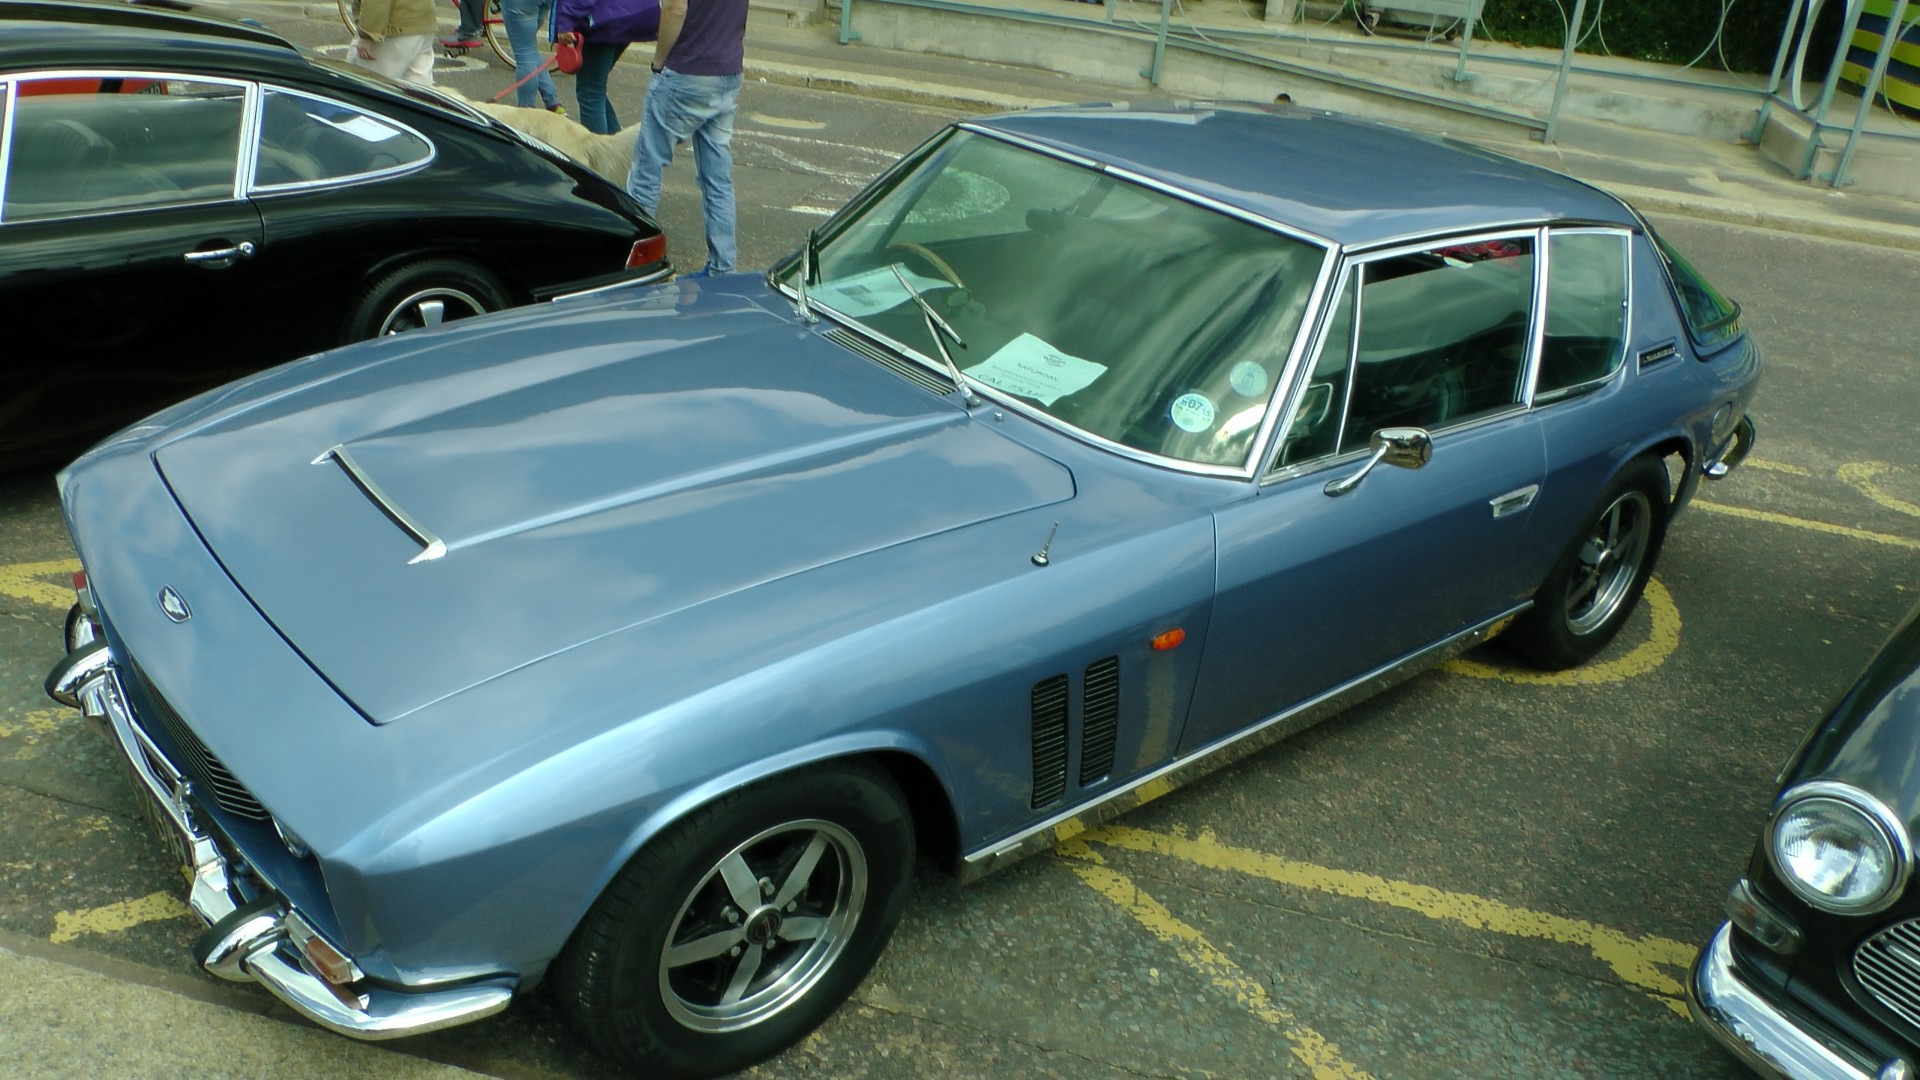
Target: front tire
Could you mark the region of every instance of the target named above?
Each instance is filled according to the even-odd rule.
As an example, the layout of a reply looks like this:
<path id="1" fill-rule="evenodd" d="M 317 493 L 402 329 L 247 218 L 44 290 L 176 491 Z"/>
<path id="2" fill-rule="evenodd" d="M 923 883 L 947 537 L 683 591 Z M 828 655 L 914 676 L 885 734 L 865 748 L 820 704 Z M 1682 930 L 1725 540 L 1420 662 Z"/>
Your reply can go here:
<path id="1" fill-rule="evenodd" d="M 1657 460 L 1642 458 L 1631 463 L 1617 475 L 1536 594 L 1533 607 L 1500 639 L 1513 651 L 1539 667 L 1555 671 L 1580 665 L 1598 654 L 1619 631 L 1644 590 L 1662 545 L 1671 508 L 1665 469 Z"/>
<path id="2" fill-rule="evenodd" d="M 852 993 L 883 950 L 903 910 L 914 854 L 913 826 L 902 795 L 887 773 L 872 765 L 855 762 L 802 770 L 730 794 L 668 827 L 630 860 L 594 905 L 555 966 L 561 1006 L 599 1052 L 642 1076 L 712 1076 L 741 1069 L 791 1046 L 829 1016 Z"/>
<path id="3" fill-rule="evenodd" d="M 454 259 L 429 259 L 399 267 L 363 284 L 349 304 L 341 335 L 342 344 L 464 319 L 510 306 L 505 288 L 491 274 L 471 264 Z"/>

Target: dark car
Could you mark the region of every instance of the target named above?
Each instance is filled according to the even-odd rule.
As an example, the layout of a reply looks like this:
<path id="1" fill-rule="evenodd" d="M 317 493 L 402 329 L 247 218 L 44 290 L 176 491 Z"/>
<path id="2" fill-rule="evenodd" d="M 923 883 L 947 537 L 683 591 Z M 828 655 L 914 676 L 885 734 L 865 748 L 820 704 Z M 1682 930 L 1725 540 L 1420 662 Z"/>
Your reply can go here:
<path id="1" fill-rule="evenodd" d="M 1773 810 L 1744 876 L 1733 886 L 1725 906 L 1728 917 L 1697 961 L 1688 989 L 1694 1017 L 1758 1073 L 1798 1080 L 1912 1080 L 1920 1063 L 1920 888 L 1913 884 L 1915 822 L 1920 820 L 1920 608 L 1914 609 L 1782 770 Z"/>
<path id="2" fill-rule="evenodd" d="M 1271 742 L 1497 633 L 1539 664 L 1564 668 L 1597 654 L 1630 617 L 1674 512 L 1754 445 L 1747 409 L 1763 362 L 1737 311 L 1618 199 L 1563 176 L 1464 146 L 1323 113 L 1200 105 L 1038 111 L 953 124 L 886 173 L 774 269 L 588 296 L 320 354 L 210 393 L 119 434 L 61 474 L 65 516 L 86 573 L 50 692 L 102 723 L 195 879 L 191 905 L 210 925 L 195 955 L 214 974 L 259 981 L 319 1024 L 362 1038 L 402 1035 L 486 1016 L 544 980 L 597 1047 L 647 1076 L 733 1070 L 791 1044 L 840 1004 L 872 965 L 902 912 L 917 850 L 973 879 Z"/>
<path id="3" fill-rule="evenodd" d="M 521 136 L 450 97 L 305 52 L 266 31 L 238 22 L 140 7 L 0 0 L 0 313 L 8 333 L 0 373 L 0 461 L 15 463 L 80 430 L 105 430 L 240 374 L 342 343 L 451 320 L 595 286 L 663 278 L 669 271 L 660 229 L 622 190 L 551 148 Z"/>

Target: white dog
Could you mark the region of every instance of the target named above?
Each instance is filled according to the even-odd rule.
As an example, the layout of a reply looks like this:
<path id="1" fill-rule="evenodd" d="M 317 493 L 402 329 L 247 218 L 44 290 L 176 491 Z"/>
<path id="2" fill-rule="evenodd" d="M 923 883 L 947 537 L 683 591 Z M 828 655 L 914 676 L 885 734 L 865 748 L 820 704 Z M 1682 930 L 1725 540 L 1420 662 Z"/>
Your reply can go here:
<path id="1" fill-rule="evenodd" d="M 477 109 L 559 150 L 617 185 L 624 185 L 629 171 L 637 129 L 630 127 L 615 135 L 601 135 L 590 132 L 575 120 L 537 108 L 512 106 L 497 102 L 467 100 Z M 451 88 L 442 86 L 437 88 L 451 92 Z"/>

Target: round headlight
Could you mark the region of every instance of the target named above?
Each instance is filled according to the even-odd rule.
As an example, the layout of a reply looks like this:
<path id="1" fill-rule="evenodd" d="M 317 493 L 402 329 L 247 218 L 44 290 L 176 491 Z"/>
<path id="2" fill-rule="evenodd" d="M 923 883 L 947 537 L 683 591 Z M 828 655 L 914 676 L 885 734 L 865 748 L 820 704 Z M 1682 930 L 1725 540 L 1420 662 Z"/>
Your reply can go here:
<path id="1" fill-rule="evenodd" d="M 1803 899 L 1819 909 L 1841 914 L 1862 914 L 1877 911 L 1891 903 L 1905 885 L 1912 859 L 1906 831 L 1881 802 L 1850 786 L 1823 782 L 1797 788 L 1783 796 L 1770 832 L 1769 857 L 1776 872 Z"/>

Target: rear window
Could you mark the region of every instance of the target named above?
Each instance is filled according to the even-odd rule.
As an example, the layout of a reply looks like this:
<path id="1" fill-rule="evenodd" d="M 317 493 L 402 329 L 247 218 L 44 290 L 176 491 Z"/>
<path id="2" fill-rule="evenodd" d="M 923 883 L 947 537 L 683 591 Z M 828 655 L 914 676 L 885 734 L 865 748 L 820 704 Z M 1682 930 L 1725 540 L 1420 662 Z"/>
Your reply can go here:
<path id="1" fill-rule="evenodd" d="M 1656 233 L 1653 238 L 1667 271 L 1691 335 L 1696 345 L 1711 348 L 1741 334 L 1739 306 L 1716 289 L 1675 249 Z"/>

